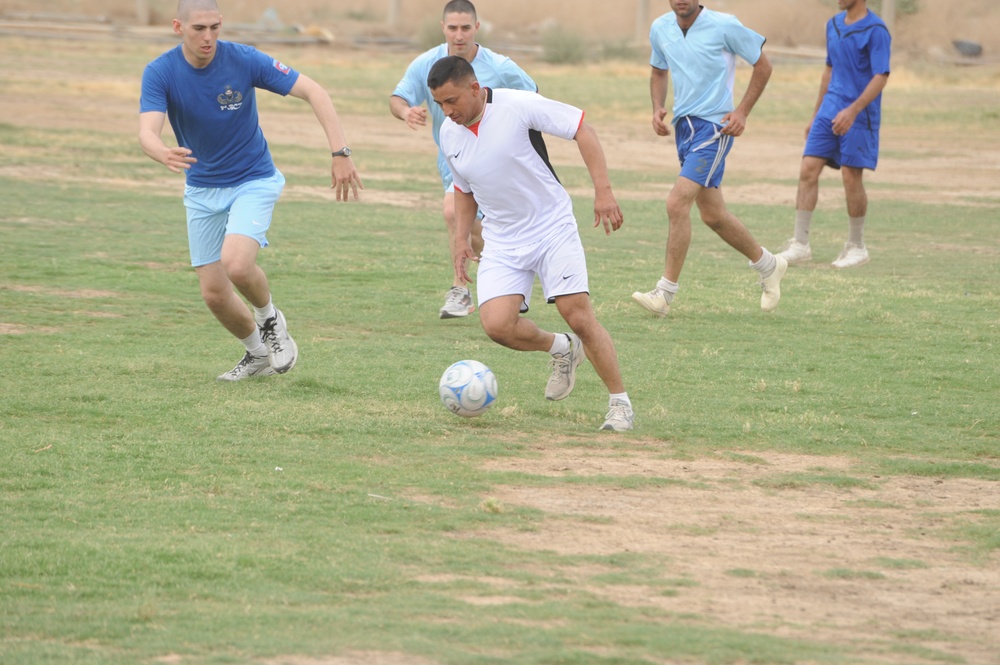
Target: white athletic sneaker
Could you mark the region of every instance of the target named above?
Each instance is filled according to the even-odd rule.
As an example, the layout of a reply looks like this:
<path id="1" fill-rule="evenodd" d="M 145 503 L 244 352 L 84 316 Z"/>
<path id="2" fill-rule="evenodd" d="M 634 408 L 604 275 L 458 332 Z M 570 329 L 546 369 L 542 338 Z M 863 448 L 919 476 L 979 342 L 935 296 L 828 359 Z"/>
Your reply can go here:
<path id="1" fill-rule="evenodd" d="M 640 292 L 634 292 L 631 297 L 635 302 L 648 311 L 659 317 L 666 317 L 670 309 L 670 303 L 667 302 L 664 291 L 656 287 L 652 291 L 644 293 Z"/>
<path id="2" fill-rule="evenodd" d="M 787 270 L 788 262 L 780 255 L 776 255 L 775 258 L 776 263 L 774 271 L 770 277 L 760 280 L 760 284 L 762 291 L 760 304 L 763 311 L 770 312 L 776 309 L 781 296 L 780 287 L 781 281 Z"/>
<path id="3" fill-rule="evenodd" d="M 776 256 L 780 256 L 786 260 L 789 265 L 794 265 L 810 261 L 812 257 L 811 249 L 808 243 L 804 244 L 799 242 L 794 238 L 790 238 L 782 247 L 782 248 Z"/>
<path id="4" fill-rule="evenodd" d="M 578 336 L 572 333 L 565 333 L 570 341 L 570 349 L 566 354 L 552 356 L 550 363 L 552 371 L 550 378 L 547 384 L 545 396 L 548 400 L 557 401 L 568 397 L 575 385 L 576 368 L 580 365 L 585 357 L 582 342 Z"/>
<path id="5" fill-rule="evenodd" d="M 258 377 L 271 376 L 276 373 L 272 368 L 269 362 L 268 356 L 254 356 L 248 350 L 239 363 L 231 370 L 217 377 L 219 381 L 237 381 L 252 377 Z"/>
<path id="6" fill-rule="evenodd" d="M 472 313 L 475 309 L 470 290 L 459 286 L 452 286 L 448 292 L 445 303 L 439 311 L 440 318 L 443 319 L 465 317 Z"/>
<path id="7" fill-rule="evenodd" d="M 297 345 L 288 333 L 286 319 L 281 311 L 275 308 L 275 315 L 268 319 L 260 327 L 262 340 L 268 351 L 269 362 L 274 371 L 279 374 L 284 373 L 293 368 L 297 360 Z"/>
<path id="8" fill-rule="evenodd" d="M 632 408 L 627 403 L 616 400 L 610 406 L 605 422 L 600 429 L 620 432 L 632 430 L 634 425 L 634 414 Z"/>
<path id="9" fill-rule="evenodd" d="M 867 248 L 848 242 L 844 247 L 837 259 L 832 262 L 833 267 L 840 269 L 859 266 L 868 263 L 870 259 Z"/>

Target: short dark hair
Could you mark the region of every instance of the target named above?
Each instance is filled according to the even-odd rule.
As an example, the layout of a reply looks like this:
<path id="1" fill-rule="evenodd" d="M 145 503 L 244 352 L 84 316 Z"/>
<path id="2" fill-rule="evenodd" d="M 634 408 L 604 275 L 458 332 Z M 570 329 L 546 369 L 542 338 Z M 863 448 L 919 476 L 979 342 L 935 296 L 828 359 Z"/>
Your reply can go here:
<path id="1" fill-rule="evenodd" d="M 461 56 L 447 56 L 437 61 L 432 67 L 428 75 L 427 84 L 432 91 L 449 82 L 457 84 L 462 84 L 476 78 L 475 72 L 471 64 Z"/>
<path id="2" fill-rule="evenodd" d="M 445 5 L 442 16 L 442 20 L 447 14 L 454 13 L 471 14 L 474 20 L 478 20 L 475 6 L 468 0 L 451 0 Z"/>

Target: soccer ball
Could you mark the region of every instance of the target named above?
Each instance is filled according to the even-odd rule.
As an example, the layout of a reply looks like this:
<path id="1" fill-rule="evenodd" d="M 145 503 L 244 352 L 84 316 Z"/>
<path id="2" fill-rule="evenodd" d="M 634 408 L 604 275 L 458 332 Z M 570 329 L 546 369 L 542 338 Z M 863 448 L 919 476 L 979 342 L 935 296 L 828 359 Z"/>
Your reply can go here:
<path id="1" fill-rule="evenodd" d="M 498 387 L 496 377 L 490 369 L 482 363 L 474 360 L 461 360 L 449 366 L 442 376 L 439 383 L 439 394 L 442 402 L 451 412 L 464 417 L 474 417 L 482 415 L 492 406 L 498 394 Z"/>

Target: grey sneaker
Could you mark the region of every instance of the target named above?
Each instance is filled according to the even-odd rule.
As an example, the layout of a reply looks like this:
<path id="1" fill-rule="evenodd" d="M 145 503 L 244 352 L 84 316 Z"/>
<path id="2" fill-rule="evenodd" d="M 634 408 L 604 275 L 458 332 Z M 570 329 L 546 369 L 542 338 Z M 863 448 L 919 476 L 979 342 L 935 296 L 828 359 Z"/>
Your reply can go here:
<path id="1" fill-rule="evenodd" d="M 293 368 L 297 360 L 297 345 L 288 333 L 286 319 L 281 311 L 275 308 L 275 315 L 268 319 L 260 327 L 262 340 L 268 351 L 269 362 L 274 371 L 279 374 L 284 373 Z"/>
<path id="2" fill-rule="evenodd" d="M 454 286 L 449 289 L 445 303 L 439 311 L 440 319 L 458 318 L 467 316 L 475 310 L 470 290 L 459 286 Z"/>
<path id="3" fill-rule="evenodd" d="M 632 430 L 634 425 L 634 414 L 632 408 L 626 403 L 616 399 L 610 406 L 606 416 L 606 420 L 600 429 L 622 432 Z"/>
<path id="4" fill-rule="evenodd" d="M 812 257 L 811 249 L 808 243 L 804 244 L 797 241 L 791 237 L 783 246 L 777 255 L 785 259 L 789 265 L 794 265 L 804 263 L 810 261 Z"/>
<path id="5" fill-rule="evenodd" d="M 585 358 L 582 342 L 578 336 L 572 333 L 565 333 L 570 341 L 570 350 L 565 354 L 553 356 L 550 362 L 552 372 L 546 388 L 545 397 L 549 400 L 556 401 L 561 400 L 569 396 L 575 385 L 576 370 Z"/>
<path id="6" fill-rule="evenodd" d="M 762 291 L 760 304 L 763 311 L 770 312 L 776 309 L 781 296 L 780 285 L 781 281 L 787 270 L 788 263 L 781 255 L 776 255 L 775 258 L 776 263 L 774 271 L 770 277 L 760 280 L 760 284 Z"/>
<path id="7" fill-rule="evenodd" d="M 866 264 L 870 261 L 868 250 L 864 247 L 848 242 L 844 247 L 837 259 L 832 262 L 832 266 L 839 269 L 854 267 Z"/>
<path id="8" fill-rule="evenodd" d="M 652 291 L 644 293 L 640 292 L 634 292 L 631 297 L 635 302 L 648 311 L 659 317 L 665 317 L 668 313 L 670 309 L 670 305 L 667 301 L 663 291 L 655 287 Z"/>
<path id="9" fill-rule="evenodd" d="M 219 381 L 237 381 L 252 377 L 258 377 L 271 376 L 276 373 L 272 368 L 269 362 L 268 356 L 255 356 L 247 351 L 241 361 L 231 370 L 217 377 Z"/>

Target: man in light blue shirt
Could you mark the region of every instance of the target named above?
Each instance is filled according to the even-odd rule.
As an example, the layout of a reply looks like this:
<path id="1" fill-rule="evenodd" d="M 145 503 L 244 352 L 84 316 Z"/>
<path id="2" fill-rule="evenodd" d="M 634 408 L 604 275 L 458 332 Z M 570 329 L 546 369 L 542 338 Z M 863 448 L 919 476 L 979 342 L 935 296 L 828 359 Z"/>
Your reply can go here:
<path id="1" fill-rule="evenodd" d="M 653 291 L 633 293 L 632 298 L 638 304 L 655 315 L 664 317 L 669 311 L 691 240 L 691 206 L 697 204 L 703 222 L 731 246 L 743 254 L 758 273 L 762 290 L 761 308 L 768 312 L 776 309 L 780 296 L 780 283 L 788 264 L 758 244 L 744 224 L 727 209 L 721 190 L 725 161 L 734 139 L 743 133 L 748 115 L 762 93 L 771 73 L 771 65 L 762 51 L 764 38 L 741 24 L 736 17 L 706 9 L 693 0 L 669 0 L 673 11 L 653 21 L 650 33 L 652 50 L 650 91 L 653 108 L 652 128 L 659 137 L 674 133 L 681 172 L 666 201 L 669 225 L 664 272 Z M 747 90 L 739 104 L 734 106 L 733 96 L 737 55 L 754 67 Z M 670 73 L 674 76 L 674 99 L 672 124 L 665 123 L 668 112 L 665 106 Z"/>
<path id="2" fill-rule="evenodd" d="M 520 89 L 535 92 L 537 87 L 534 81 L 511 59 L 496 53 L 476 43 L 475 38 L 480 26 L 474 5 L 467 0 L 452 0 L 446 4 L 443 12 L 442 27 L 446 42 L 425 52 L 413 60 L 390 98 L 390 109 L 393 115 L 415 130 L 427 124 L 428 106 L 431 118 L 433 140 L 440 146 L 439 135 L 444 116 L 427 85 L 428 74 L 436 62 L 449 55 L 463 57 L 472 64 L 478 80 L 483 87 Z M 463 317 L 473 312 L 475 308 L 469 291 L 456 275 L 439 315 L 442 319 Z M 449 236 L 449 256 L 456 227 L 452 175 L 439 146 L 437 163 L 444 190 L 443 214 Z M 478 222 L 473 230 L 473 243 L 477 253 L 482 249 L 481 226 Z"/>

